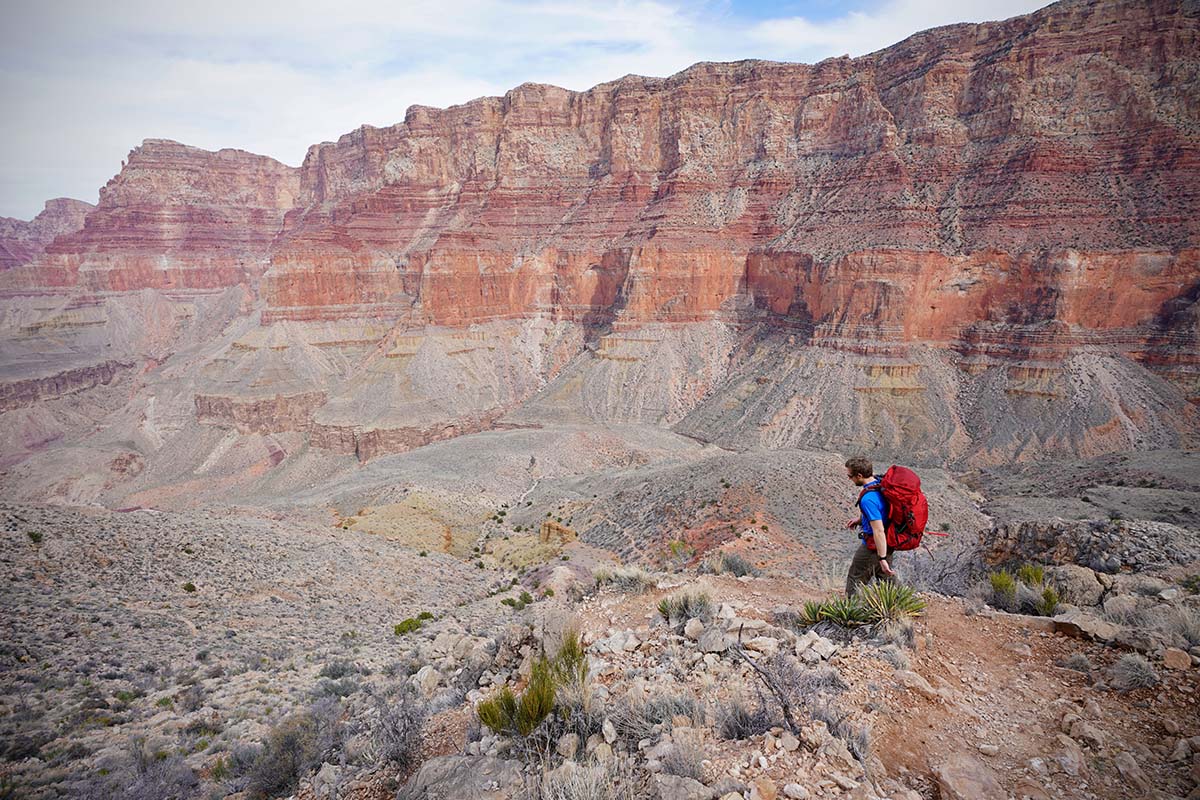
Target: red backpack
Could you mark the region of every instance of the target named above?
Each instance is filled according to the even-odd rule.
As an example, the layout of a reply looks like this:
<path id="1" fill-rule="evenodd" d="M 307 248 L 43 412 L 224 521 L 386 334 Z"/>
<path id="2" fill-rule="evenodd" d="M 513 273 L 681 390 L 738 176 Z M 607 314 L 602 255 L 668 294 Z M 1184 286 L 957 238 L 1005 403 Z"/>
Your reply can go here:
<path id="1" fill-rule="evenodd" d="M 859 496 L 859 502 L 868 491 L 880 491 L 887 505 L 887 517 L 885 527 L 888 549 L 900 551 L 915 549 L 920 545 L 928 519 L 928 503 L 921 489 L 919 477 L 910 469 L 900 466 L 891 466 L 882 477 L 879 483 L 863 488 Z"/>

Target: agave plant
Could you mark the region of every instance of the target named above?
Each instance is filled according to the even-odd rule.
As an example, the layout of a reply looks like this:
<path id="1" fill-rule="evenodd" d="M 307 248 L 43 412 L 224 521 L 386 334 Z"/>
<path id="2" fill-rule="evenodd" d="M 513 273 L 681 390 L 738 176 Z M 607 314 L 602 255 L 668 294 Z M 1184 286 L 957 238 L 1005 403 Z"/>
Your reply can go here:
<path id="1" fill-rule="evenodd" d="M 798 615 L 798 619 L 801 624 L 807 626 L 815 625 L 821 621 L 824 604 L 816 601 L 805 601 L 802 612 Z"/>
<path id="2" fill-rule="evenodd" d="M 824 602 L 821 611 L 821 618 L 843 627 L 856 627 L 868 623 L 868 617 L 865 609 L 855 597 L 844 598 L 836 597 Z"/>
<path id="3" fill-rule="evenodd" d="M 874 623 L 885 621 L 900 621 L 918 615 L 923 612 L 927 604 L 914 591 L 911 587 L 892 581 L 877 581 L 861 588 L 856 597 L 863 608 L 869 622 Z"/>

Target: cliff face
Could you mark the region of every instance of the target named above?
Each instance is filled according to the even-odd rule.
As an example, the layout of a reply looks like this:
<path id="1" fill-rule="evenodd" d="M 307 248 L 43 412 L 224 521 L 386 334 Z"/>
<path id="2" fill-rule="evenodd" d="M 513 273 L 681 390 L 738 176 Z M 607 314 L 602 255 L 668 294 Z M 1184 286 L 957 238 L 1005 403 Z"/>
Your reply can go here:
<path id="1" fill-rule="evenodd" d="M 233 336 L 169 374 L 202 376 L 186 406 L 194 419 L 256 435 L 297 431 L 318 447 L 367 456 L 487 427 L 536 395 L 516 419 L 601 419 L 678 424 L 692 435 L 736 444 L 922 446 L 942 456 L 1024 457 L 1052 447 L 1081 452 L 1179 444 L 1196 435 L 1200 377 L 1200 10 L 1191 2 L 1067 1 L 1010 21 L 929 30 L 874 54 L 806 65 L 759 62 L 699 64 L 665 80 L 630 76 L 580 93 L 532 84 L 445 110 L 413 107 L 398 126 L 362 129 L 312 148 L 299 169 L 232 149 L 212 153 L 161 140 L 147 140 L 106 188 L 81 229 L 59 237 L 28 264 L 0 271 L 0 296 L 63 295 L 71 308 L 135 290 L 158 292 L 175 303 L 241 285 L 243 327 L 264 331 L 262 348 Z M 1006 419 L 1037 419 L 1028 431 L 1015 430 Z M 454 331 L 489 340 L 465 346 Z M 40 324 L 21 311 L 22 332 Z"/>
<path id="2" fill-rule="evenodd" d="M 38 256 L 59 236 L 76 232 L 83 227 L 86 215 L 94 208 L 92 204 L 68 198 L 59 198 L 46 201 L 44 209 L 31 222 L 9 218 L 0 218 L 0 270 L 6 270 L 29 263 Z"/>
<path id="3" fill-rule="evenodd" d="M 10 271 L 4 284 L 11 289 L 57 288 L 84 291 L 130 291 L 142 289 L 216 289 L 250 282 L 264 271 L 267 253 L 299 188 L 297 171 L 271 159 L 235 150 L 209 152 L 163 140 L 148 140 L 131 152 L 123 170 L 100 190 L 100 201 L 78 232 L 58 238 L 28 269 Z"/>

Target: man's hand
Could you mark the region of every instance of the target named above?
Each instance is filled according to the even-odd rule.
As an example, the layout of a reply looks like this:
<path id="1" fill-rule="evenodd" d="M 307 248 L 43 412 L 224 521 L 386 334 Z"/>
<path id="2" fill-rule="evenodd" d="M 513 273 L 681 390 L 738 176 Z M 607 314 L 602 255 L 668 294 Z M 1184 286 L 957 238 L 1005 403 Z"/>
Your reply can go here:
<path id="1" fill-rule="evenodd" d="M 879 563 L 881 568 L 885 575 L 892 576 L 896 574 L 890 567 L 888 563 L 886 558 L 881 558 Z"/>
<path id="2" fill-rule="evenodd" d="M 860 518 L 856 517 L 857 518 L 853 518 L 846 522 L 845 527 L 848 529 L 852 529 L 860 525 Z"/>

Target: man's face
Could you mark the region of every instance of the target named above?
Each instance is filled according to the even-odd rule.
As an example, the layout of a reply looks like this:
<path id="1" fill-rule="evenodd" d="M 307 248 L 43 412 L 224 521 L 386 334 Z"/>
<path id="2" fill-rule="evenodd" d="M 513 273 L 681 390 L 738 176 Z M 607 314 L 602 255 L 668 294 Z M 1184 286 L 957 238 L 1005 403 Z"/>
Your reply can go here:
<path id="1" fill-rule="evenodd" d="M 869 479 L 865 476 L 856 475 L 856 474 L 847 469 L 847 475 L 852 482 L 857 486 L 862 487 L 867 481 Z"/>

